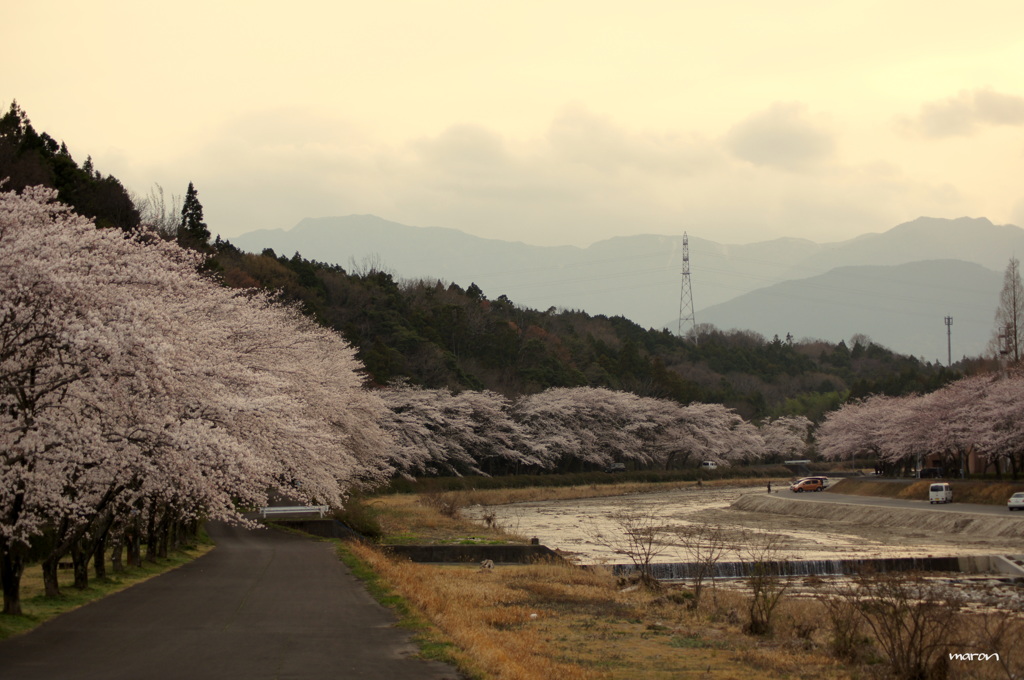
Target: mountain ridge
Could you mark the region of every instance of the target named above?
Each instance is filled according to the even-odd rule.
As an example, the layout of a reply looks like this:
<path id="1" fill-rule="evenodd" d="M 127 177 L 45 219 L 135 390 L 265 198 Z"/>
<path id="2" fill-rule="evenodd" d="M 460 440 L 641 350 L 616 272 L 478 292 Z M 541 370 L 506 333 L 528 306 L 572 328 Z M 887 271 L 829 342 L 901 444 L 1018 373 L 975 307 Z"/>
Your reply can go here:
<path id="1" fill-rule="evenodd" d="M 257 253 L 268 247 L 281 254 L 299 252 L 302 256 L 345 267 L 375 266 L 405 280 L 440 280 L 466 286 L 474 282 L 490 299 L 504 295 L 517 304 L 537 309 L 575 309 L 608 316 L 623 316 L 648 328 L 674 328 L 678 314 L 682 261 L 682 237 L 651 234 L 613 237 L 586 246 L 542 246 L 475 236 L 447 227 L 413 227 L 368 214 L 343 217 L 306 218 L 289 230 L 263 230 L 242 235 L 232 242 L 242 249 Z M 784 282 L 811 278 L 841 267 L 908 264 L 912 262 L 948 259 L 973 263 L 999 273 L 1014 252 L 1024 252 L 1024 230 L 1013 225 L 996 225 L 986 218 L 943 218 L 921 217 L 883 232 L 866 234 L 843 241 L 817 243 L 808 239 L 785 237 L 746 244 L 724 244 L 693 234 L 689 235 L 690 275 L 697 320 L 719 314 L 714 308 L 740 296 Z M 892 348 L 915 355 L 931 353 L 931 345 L 917 347 L 909 337 L 889 339 Z M 995 298 L 979 292 L 971 304 L 976 308 L 994 309 Z M 763 325 L 750 324 L 748 329 L 772 336 Z"/>

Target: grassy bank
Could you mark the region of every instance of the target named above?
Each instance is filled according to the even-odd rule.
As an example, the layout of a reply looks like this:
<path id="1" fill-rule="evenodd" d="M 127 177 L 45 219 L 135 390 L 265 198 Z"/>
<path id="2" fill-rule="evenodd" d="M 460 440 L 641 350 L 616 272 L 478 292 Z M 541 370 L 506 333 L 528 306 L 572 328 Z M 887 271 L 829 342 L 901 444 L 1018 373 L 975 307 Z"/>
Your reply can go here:
<path id="1" fill-rule="evenodd" d="M 775 636 L 769 638 L 745 635 L 747 600 L 742 593 L 725 590 L 707 591 L 699 607 L 689 608 L 692 596 L 683 586 L 651 590 L 620 584 L 608 570 L 557 564 L 499 566 L 490 571 L 473 566 L 437 566 L 394 560 L 373 546 L 352 543 L 345 548 L 355 560 L 373 572 L 382 601 L 400 606 L 426 643 L 429 657 L 437 658 L 436 649 L 471 678 L 499 680 L 669 678 L 850 678 L 850 674 L 829 656 L 819 603 L 795 599 L 780 605 Z"/>
<path id="2" fill-rule="evenodd" d="M 423 494 L 458 491 L 483 491 L 501 489 L 535 489 L 616 487 L 626 485 L 651 486 L 695 483 L 699 480 L 705 483 L 714 482 L 737 482 L 743 480 L 790 479 L 793 473 L 781 465 L 722 466 L 713 470 L 694 468 L 682 470 L 647 470 L 607 473 L 598 471 L 574 473 L 522 475 L 442 477 L 411 479 L 397 478 L 381 493 L 412 493 Z"/>
<path id="3" fill-rule="evenodd" d="M 1006 501 L 1013 493 L 1024 490 L 1024 482 L 1003 482 L 995 481 L 918 479 L 900 480 L 880 480 L 873 478 L 845 478 L 832 485 L 831 490 L 840 493 L 853 495 L 872 496 L 912 500 L 927 500 L 929 486 L 934 482 L 940 481 L 947 482 L 952 486 L 954 502 L 984 504 L 1005 506 Z"/>
<path id="4" fill-rule="evenodd" d="M 90 579 L 90 586 L 82 591 L 73 587 L 73 575 L 70 570 L 58 573 L 62 596 L 55 598 L 45 597 L 41 566 L 32 564 L 26 568 L 21 585 L 21 594 L 23 614 L 19 616 L 0 614 L 0 639 L 27 632 L 57 616 L 156 576 L 189 562 L 212 549 L 212 543 L 201 542 L 195 546 L 171 553 L 167 558 L 160 558 L 153 562 L 145 562 L 141 568 L 130 567 L 119 573 L 112 573 L 108 565 L 108 577 L 101 579 Z"/>
<path id="5" fill-rule="evenodd" d="M 372 544 L 350 544 L 343 548 L 351 565 L 369 579 L 379 599 L 403 612 L 407 625 L 417 630 L 426 656 L 452 662 L 469 677 L 479 680 L 581 679 L 686 678 L 807 678 L 842 679 L 891 677 L 883 641 L 864 626 L 852 627 L 852 612 L 839 611 L 834 589 L 817 578 L 796 579 L 774 610 L 771 635 L 750 634 L 752 592 L 708 582 L 698 604 L 689 584 L 663 584 L 654 590 L 619 580 L 603 567 L 581 567 L 566 563 L 481 566 L 419 564 L 393 558 Z M 365 500 L 364 514 L 376 516 L 384 543 L 517 542 L 523 540 L 493 525 L 485 526 L 462 519 L 460 507 L 526 500 L 587 497 L 667 490 L 672 486 L 624 484 L 535 489 L 496 489 L 389 495 Z M 1008 656 L 1022 630 L 1020 621 L 970 615 L 954 626 L 964 645 L 983 644 Z M 950 668 L 949 678 L 998 677 L 999 667 L 962 667 Z M 941 609 L 942 631 L 957 611 Z M 991 626 L 999 625 L 999 638 L 982 636 Z M 738 483 L 761 486 L 763 478 Z M 734 487 L 738 482 L 716 482 Z"/>

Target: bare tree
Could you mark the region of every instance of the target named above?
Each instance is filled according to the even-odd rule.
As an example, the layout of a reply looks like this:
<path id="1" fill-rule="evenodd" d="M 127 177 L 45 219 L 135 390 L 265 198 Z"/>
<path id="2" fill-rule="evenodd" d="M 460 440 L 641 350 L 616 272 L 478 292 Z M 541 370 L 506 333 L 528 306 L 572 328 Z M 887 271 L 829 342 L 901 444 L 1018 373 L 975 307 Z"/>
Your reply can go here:
<path id="1" fill-rule="evenodd" d="M 839 659 L 851 662 L 862 661 L 871 650 L 871 640 L 867 634 L 865 621 L 859 610 L 856 584 L 846 579 L 841 579 L 820 593 L 818 598 L 824 607 L 831 629 L 830 648 L 833 654 Z"/>
<path id="2" fill-rule="evenodd" d="M 858 579 L 857 588 L 849 594 L 855 599 L 857 608 L 891 667 L 894 676 L 903 680 L 940 679 L 947 677 L 949 660 L 948 654 L 954 641 L 954 631 L 960 630 L 959 617 L 962 600 L 947 589 L 927 581 L 921 576 L 904 574 L 880 574 Z"/>
<path id="3" fill-rule="evenodd" d="M 699 606 L 704 583 L 708 578 L 713 579 L 717 564 L 726 549 L 724 530 L 719 524 L 699 523 L 677 529 L 675 534 L 686 555 L 689 566 L 689 575 L 692 582 L 694 596 L 689 605 L 693 609 Z"/>
<path id="4" fill-rule="evenodd" d="M 766 534 L 752 534 L 747 537 L 741 553 L 747 575 L 747 581 L 751 591 L 751 598 L 749 608 L 750 620 L 747 627 L 749 633 L 757 635 L 770 635 L 772 631 L 772 621 L 775 610 L 783 595 L 790 585 L 790 580 L 782 575 L 780 559 L 780 540 L 778 536 Z"/>
<path id="5" fill-rule="evenodd" d="M 180 220 L 182 197 L 177 195 L 172 195 L 169 204 L 165 197 L 163 188 L 155 182 L 148 195 L 142 196 L 133 195 L 132 200 L 140 214 L 140 223 L 155 230 L 164 240 L 172 240 L 176 238 Z"/>
<path id="6" fill-rule="evenodd" d="M 992 674 L 1012 680 L 1024 677 L 1024 647 L 1019 643 L 1024 637 L 1024 621 L 1005 612 L 988 612 L 971 617 L 968 627 L 967 649 L 984 650 L 989 657 L 994 656 L 1000 672 Z"/>
<path id="7" fill-rule="evenodd" d="M 595 530 L 591 533 L 594 542 L 611 550 L 616 554 L 626 556 L 633 565 L 642 584 L 650 588 L 658 588 L 658 582 L 654 576 L 652 566 L 655 560 L 669 548 L 665 539 L 668 530 L 661 522 L 660 517 L 652 510 L 628 510 L 610 515 L 615 527 L 610 531 Z"/>
<path id="8" fill-rule="evenodd" d="M 1002 353 L 1012 364 L 1019 364 L 1021 360 L 1021 343 L 1024 338 L 1024 284 L 1021 277 L 1020 262 L 1017 258 L 1012 257 L 1005 271 L 1003 286 L 995 316 L 995 327 L 990 349 L 994 349 L 996 356 Z"/>

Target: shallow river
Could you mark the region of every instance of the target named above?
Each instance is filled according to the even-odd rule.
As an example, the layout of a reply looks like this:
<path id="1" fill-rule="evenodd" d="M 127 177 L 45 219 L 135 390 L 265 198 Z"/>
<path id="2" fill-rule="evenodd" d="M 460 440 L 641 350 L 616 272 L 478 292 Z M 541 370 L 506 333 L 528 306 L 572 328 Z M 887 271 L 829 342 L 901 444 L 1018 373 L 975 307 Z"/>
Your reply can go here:
<path id="1" fill-rule="evenodd" d="M 850 506 L 836 507 L 836 521 L 800 518 L 774 514 L 747 512 L 731 509 L 730 504 L 742 494 L 764 492 L 751 489 L 707 489 L 689 488 L 672 492 L 577 500 L 528 502 L 501 506 L 474 506 L 465 510 L 466 516 L 482 521 L 484 514 L 493 515 L 498 525 L 515 534 L 538 538 L 540 543 L 571 555 L 580 563 L 624 563 L 630 561 L 622 554 L 624 529 L 620 517 L 625 513 L 656 526 L 657 543 L 653 563 L 689 562 L 675 535 L 676 530 L 698 524 L 720 525 L 725 532 L 727 548 L 721 559 L 725 561 L 739 560 L 756 535 L 775 537 L 774 559 L 801 560 L 942 556 L 1024 552 L 1024 542 L 931 535 L 909 527 L 903 531 L 849 523 Z"/>

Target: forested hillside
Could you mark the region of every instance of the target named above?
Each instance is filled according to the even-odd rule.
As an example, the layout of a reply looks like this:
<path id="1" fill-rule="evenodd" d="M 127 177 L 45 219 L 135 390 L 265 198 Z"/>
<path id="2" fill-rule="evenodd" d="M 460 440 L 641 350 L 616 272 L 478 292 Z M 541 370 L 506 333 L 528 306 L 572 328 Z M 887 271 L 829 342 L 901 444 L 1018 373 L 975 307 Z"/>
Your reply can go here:
<path id="1" fill-rule="evenodd" d="M 80 168 L 65 145 L 45 132 L 40 133 L 35 130 L 26 113 L 13 101 L 8 111 L 0 119 L 0 181 L 7 181 L 0 189 L 19 192 L 26 187 L 40 185 L 57 190 L 60 201 L 74 208 L 77 213 L 93 219 L 98 227 L 118 227 L 126 231 L 139 227 L 140 215 L 130 196 L 119 180 L 110 175 L 104 176 L 93 167 L 92 159 L 88 156 Z"/>
<path id="2" fill-rule="evenodd" d="M 355 345 L 373 383 L 386 384 L 402 379 L 430 388 L 487 389 L 512 397 L 535 393 L 550 387 L 603 387 L 688 403 L 694 401 L 721 403 L 735 409 L 747 419 L 798 413 L 817 420 L 847 399 L 875 393 L 898 395 L 929 392 L 961 375 L 942 366 L 895 354 L 863 337 L 847 343 L 795 342 L 744 332 L 724 332 L 705 326 L 687 341 L 667 331 L 645 329 L 623 317 L 592 316 L 579 310 L 534 310 L 521 307 L 499 293 L 494 299 L 471 282 L 447 284 L 437 281 L 406 282 L 371 266 L 351 272 L 294 255 L 288 258 L 268 250 L 260 254 L 246 254 L 225 243 L 216 243 L 217 268 L 227 286 L 273 288 L 325 324 L 342 332 Z"/>

